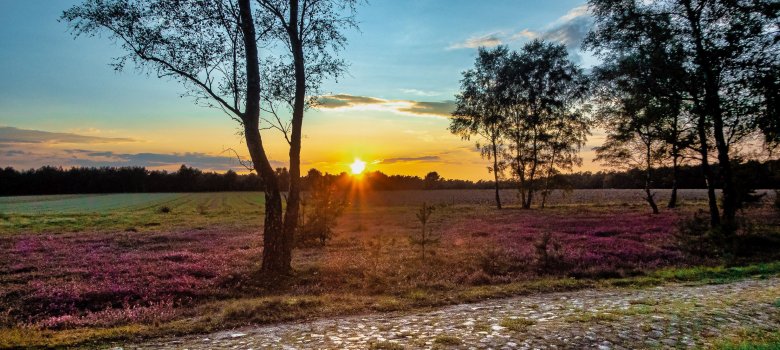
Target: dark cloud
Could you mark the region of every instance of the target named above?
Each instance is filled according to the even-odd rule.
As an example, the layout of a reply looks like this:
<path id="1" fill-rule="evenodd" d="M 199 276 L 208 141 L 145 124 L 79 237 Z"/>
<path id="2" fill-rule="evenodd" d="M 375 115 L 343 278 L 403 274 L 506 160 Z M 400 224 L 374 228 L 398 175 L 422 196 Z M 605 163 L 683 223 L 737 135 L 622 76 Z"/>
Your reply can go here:
<path id="1" fill-rule="evenodd" d="M 575 50 L 579 49 L 589 30 L 593 22 L 591 17 L 587 16 L 581 16 L 564 23 L 545 31 L 541 34 L 541 38 L 546 40 L 555 41 L 564 44 L 570 50 Z"/>
<path id="2" fill-rule="evenodd" d="M 68 150 L 69 153 L 74 154 L 78 153 L 87 157 L 72 159 L 71 162 L 81 166 L 136 166 L 157 167 L 184 164 L 194 167 L 204 169 L 217 169 L 221 170 L 234 169 L 244 169 L 235 157 L 219 155 L 211 155 L 197 152 L 177 153 L 168 154 L 162 153 L 140 153 L 132 154 L 128 153 L 102 152 L 97 152 L 85 150 Z M 273 167 L 281 167 L 286 166 L 285 162 L 271 161 Z"/>
<path id="3" fill-rule="evenodd" d="M 135 142 L 135 140 L 128 138 L 112 138 L 82 135 L 70 133 L 65 133 L 51 132 L 36 130 L 21 129 L 13 127 L 0 127 L 0 143 L 79 143 L 83 144 L 106 143 L 129 142 Z"/>
<path id="4" fill-rule="evenodd" d="M 336 108 L 349 107 L 357 105 L 361 105 L 380 104 L 388 101 L 372 97 L 350 95 L 346 94 L 340 94 L 336 95 L 332 95 L 320 97 L 318 101 L 318 107 L 323 108 Z"/>
<path id="5" fill-rule="evenodd" d="M 438 156 L 424 156 L 420 157 L 407 157 L 391 158 L 382 160 L 381 163 L 386 164 L 390 164 L 404 162 L 430 162 L 439 161 L 441 158 Z"/>
<path id="6" fill-rule="evenodd" d="M 414 114 L 429 115 L 433 115 L 449 117 L 455 111 L 456 105 L 454 101 L 432 102 L 418 102 L 412 101 L 412 106 L 405 108 L 399 108 L 399 111 L 406 112 Z"/>
<path id="7" fill-rule="evenodd" d="M 195 152 L 189 153 L 120 153 L 108 151 L 97 151 L 81 149 L 55 150 L 46 150 L 46 153 L 26 152 L 15 148 L 7 151 L 3 151 L 0 155 L 5 155 L 7 165 L 22 168 L 38 167 L 42 165 L 92 167 L 116 167 L 139 166 L 153 168 L 172 168 L 184 164 L 197 168 L 207 170 L 225 171 L 229 169 L 238 170 L 246 170 L 234 156 L 224 155 L 213 155 Z M 270 161 L 273 167 L 287 167 L 285 163 L 277 161 Z"/>

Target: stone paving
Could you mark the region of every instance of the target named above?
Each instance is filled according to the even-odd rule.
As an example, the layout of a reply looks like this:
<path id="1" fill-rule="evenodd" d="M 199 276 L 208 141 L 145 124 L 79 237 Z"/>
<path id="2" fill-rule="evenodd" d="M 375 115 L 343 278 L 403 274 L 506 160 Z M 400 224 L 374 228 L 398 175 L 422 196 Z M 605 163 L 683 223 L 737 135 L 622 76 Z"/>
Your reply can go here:
<path id="1" fill-rule="evenodd" d="M 378 314 L 238 329 L 205 335 L 160 339 L 143 344 L 123 345 L 123 349 L 439 349 L 623 349 L 708 348 L 724 336 L 743 330 L 780 330 L 780 308 L 776 304 L 780 296 L 780 277 L 760 280 L 746 280 L 728 284 L 692 286 L 670 285 L 646 289 L 607 289 L 533 295 L 453 306 L 419 313 Z"/>

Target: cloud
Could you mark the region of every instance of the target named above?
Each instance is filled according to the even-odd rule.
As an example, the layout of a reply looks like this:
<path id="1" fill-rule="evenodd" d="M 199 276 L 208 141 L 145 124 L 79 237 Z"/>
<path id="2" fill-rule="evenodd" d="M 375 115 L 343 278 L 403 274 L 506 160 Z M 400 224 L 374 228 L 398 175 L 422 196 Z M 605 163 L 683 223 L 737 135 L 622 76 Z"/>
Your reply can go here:
<path id="1" fill-rule="evenodd" d="M 461 42 L 450 45 L 447 49 L 460 49 L 469 48 L 488 47 L 492 47 L 497 46 L 502 44 L 505 33 L 501 32 L 494 32 L 488 34 L 473 36 Z"/>
<path id="2" fill-rule="evenodd" d="M 328 109 L 355 110 L 370 110 L 387 111 L 405 115 L 420 116 L 450 117 L 455 108 L 455 101 L 428 102 L 405 100 L 389 100 L 372 97 L 347 95 L 348 94 L 339 94 L 320 97 L 318 105 L 319 108 Z"/>
<path id="3" fill-rule="evenodd" d="M 442 159 L 438 156 L 422 156 L 420 157 L 405 157 L 391 158 L 378 161 L 378 163 L 385 164 L 389 164 L 405 162 L 436 162 Z"/>
<path id="4" fill-rule="evenodd" d="M 37 130 L 21 129 L 13 127 L 0 127 L 0 143 L 43 143 L 60 144 L 64 143 L 83 144 L 112 143 L 137 142 L 136 140 L 128 138 L 113 138 L 81 135 L 72 133 L 68 133 L 50 132 Z"/>
<path id="5" fill-rule="evenodd" d="M 183 164 L 204 170 L 225 171 L 231 169 L 241 171 L 246 170 L 235 157 L 221 154 L 215 155 L 197 152 L 177 153 L 120 153 L 109 151 L 97 151 L 82 149 L 67 149 L 63 150 L 51 149 L 37 149 L 25 150 L 11 149 L 0 153 L 5 157 L 3 166 L 12 166 L 18 168 L 34 168 L 46 165 L 69 167 L 75 166 L 80 167 L 119 167 L 138 166 L 156 169 L 175 169 Z M 272 161 L 272 166 L 277 167 L 288 166 L 284 162 Z"/>
<path id="6" fill-rule="evenodd" d="M 238 169 L 243 169 L 236 157 L 221 155 L 213 155 L 197 152 L 173 153 L 117 153 L 109 151 L 98 152 L 86 150 L 65 150 L 66 153 L 85 156 L 86 158 L 76 158 L 72 161 L 80 166 L 131 166 L 162 167 L 185 164 L 194 167 L 202 169 L 215 169 L 219 170 Z M 273 167 L 279 167 L 286 166 L 286 164 L 276 161 L 271 161 Z"/>
<path id="7" fill-rule="evenodd" d="M 575 50 L 579 48 L 589 29 L 592 24 L 592 19 L 589 15 L 587 5 L 581 5 L 570 10 L 564 15 L 552 22 L 543 29 L 537 30 L 533 30 L 526 28 L 516 32 L 506 31 L 495 32 L 487 35 L 482 36 L 472 37 L 460 43 L 454 44 L 447 49 L 477 48 L 481 46 L 490 47 L 517 41 L 540 39 L 562 43 L 570 50 Z"/>
<path id="8" fill-rule="evenodd" d="M 332 95 L 320 97 L 318 102 L 318 107 L 325 108 L 333 108 L 350 107 L 356 105 L 361 105 L 376 104 L 381 103 L 386 101 L 381 99 L 370 97 L 358 96 L 343 94 L 339 94 L 337 95 Z"/>
<path id="9" fill-rule="evenodd" d="M 400 89 L 401 92 L 418 96 L 429 97 L 442 95 L 442 93 L 441 92 L 433 91 L 428 91 L 416 89 Z"/>

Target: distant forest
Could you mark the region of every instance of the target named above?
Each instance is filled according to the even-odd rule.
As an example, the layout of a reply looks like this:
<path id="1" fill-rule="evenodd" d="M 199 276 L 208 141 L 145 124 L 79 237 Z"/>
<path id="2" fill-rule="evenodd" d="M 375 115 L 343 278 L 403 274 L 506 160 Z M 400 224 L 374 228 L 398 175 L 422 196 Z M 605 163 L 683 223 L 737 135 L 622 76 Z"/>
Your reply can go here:
<path id="1" fill-rule="evenodd" d="M 178 171 L 172 172 L 146 169 L 142 167 L 65 168 L 46 166 L 40 168 L 20 171 L 9 167 L 0 170 L 0 196 L 17 195 L 100 193 L 179 192 L 254 191 L 262 191 L 261 178 L 254 173 L 243 175 L 230 170 L 224 173 L 206 172 L 183 165 Z M 376 190 L 427 190 L 450 189 L 493 189 L 494 181 L 474 181 L 442 178 L 435 171 L 424 176 L 388 175 L 377 171 L 364 173 L 361 180 L 365 188 Z M 627 171 L 616 171 L 580 172 L 556 175 L 553 187 L 559 189 L 631 189 L 644 187 L 645 173 L 643 169 L 634 169 Z M 765 189 L 780 188 L 780 159 L 766 162 L 750 161 L 740 164 L 736 169 L 737 177 L 744 188 Z M 678 180 L 678 188 L 707 188 L 699 166 L 682 166 Z M 313 168 L 302 179 L 303 190 L 308 189 L 314 178 L 323 176 L 333 185 L 347 187 L 353 182 L 352 177 L 346 173 L 334 175 L 321 173 Z M 672 188 L 672 170 L 669 166 L 655 169 L 653 188 Z M 283 189 L 289 185 L 289 174 L 286 168 L 280 168 L 276 170 Z M 517 184 L 510 181 L 500 182 L 501 188 L 516 188 Z"/>

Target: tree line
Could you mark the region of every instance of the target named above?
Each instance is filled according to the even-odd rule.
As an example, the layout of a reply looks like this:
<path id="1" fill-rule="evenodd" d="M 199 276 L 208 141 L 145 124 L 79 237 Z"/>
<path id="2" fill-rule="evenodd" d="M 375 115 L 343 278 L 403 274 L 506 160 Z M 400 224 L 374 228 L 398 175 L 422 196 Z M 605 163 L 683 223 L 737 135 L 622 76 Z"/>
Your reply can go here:
<path id="1" fill-rule="evenodd" d="M 262 181 L 255 173 L 239 174 L 231 170 L 223 173 L 207 172 L 183 165 L 177 171 L 149 170 L 142 167 L 63 168 L 49 166 L 21 171 L 8 167 L 0 169 L 0 196 L 99 193 L 201 192 L 236 191 L 262 191 Z M 429 172 L 426 176 L 388 175 L 378 171 L 364 173 L 359 181 L 364 188 L 375 191 L 473 189 L 495 189 L 495 181 L 477 180 L 445 179 L 436 172 Z M 557 175 L 543 183 L 537 179 L 539 186 L 546 185 L 551 190 L 590 189 L 635 189 L 644 187 L 643 169 L 635 168 L 619 171 L 577 172 Z M 736 171 L 740 179 L 739 183 L 745 193 L 752 189 L 767 189 L 780 188 L 780 160 L 766 162 L 748 161 L 737 166 Z M 708 188 L 699 166 L 683 165 L 674 170 L 671 166 L 656 169 L 653 188 L 680 188 L 697 189 Z M 322 173 L 314 168 L 301 178 L 301 188 L 308 192 L 320 178 L 342 189 L 353 187 L 354 178 L 346 173 L 334 174 Z M 289 173 L 286 168 L 276 168 L 283 192 L 289 188 Z M 518 188 L 519 184 L 511 180 L 499 181 L 499 188 L 504 189 Z M 720 188 L 720 184 L 716 182 L 716 188 Z M 717 172 L 717 163 L 713 166 Z"/>
<path id="2" fill-rule="evenodd" d="M 654 1 L 617 0 L 589 0 L 588 5 L 595 22 L 582 45 L 602 61 L 588 75 L 569 58 L 564 45 L 535 40 L 512 52 L 506 47 L 480 48 L 473 68 L 464 72 L 450 129 L 465 139 L 479 137 L 477 146 L 492 163 L 488 170 L 494 175 L 497 208 L 501 208 L 498 186 L 504 177 L 515 184 L 525 208 L 529 208 L 535 192 L 542 196 L 541 207 L 554 179 L 582 162 L 578 155 L 593 127 L 606 131 L 604 143 L 595 149 L 598 161 L 610 168 L 622 170 L 641 169 L 641 174 L 634 170 L 635 184 L 642 183 L 648 204 L 655 214 L 659 211 L 652 189 L 659 184 L 659 168 L 668 169 L 672 195 L 667 207 L 674 208 L 677 203 L 677 190 L 690 174 L 682 174 L 696 165 L 707 189 L 710 225 L 726 232 L 729 240 L 737 225 L 735 215 L 742 202 L 750 197 L 748 188 L 766 184 L 766 180 L 741 171 L 754 164 L 742 164 L 752 155 L 761 154 L 775 160 L 780 143 L 780 31 L 777 24 L 780 13 L 780 2 L 768 0 L 667 0 Z M 716 188 L 722 188 L 721 200 L 717 198 Z"/>

